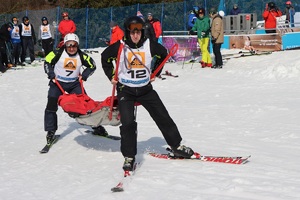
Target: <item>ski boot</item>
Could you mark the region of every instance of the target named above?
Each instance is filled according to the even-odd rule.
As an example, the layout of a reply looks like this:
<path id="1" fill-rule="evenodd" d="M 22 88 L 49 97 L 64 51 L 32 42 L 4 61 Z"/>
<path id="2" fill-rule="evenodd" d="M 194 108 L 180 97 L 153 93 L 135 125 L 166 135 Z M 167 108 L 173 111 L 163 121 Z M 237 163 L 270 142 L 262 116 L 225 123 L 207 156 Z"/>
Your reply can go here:
<path id="1" fill-rule="evenodd" d="M 133 171 L 133 167 L 135 162 L 135 158 L 125 157 L 125 160 L 123 166 L 123 170 L 126 171 Z"/>
<path id="2" fill-rule="evenodd" d="M 180 145 L 176 147 L 171 147 L 172 151 L 172 153 L 173 153 L 175 157 L 184 158 L 188 158 L 186 159 L 192 158 L 190 157 L 194 155 L 194 151 L 189 147 L 187 147 L 183 145 Z"/>
<path id="3" fill-rule="evenodd" d="M 55 131 L 48 131 L 47 134 L 46 138 L 47 142 L 47 144 L 51 144 L 53 140 L 55 133 Z"/>
<path id="4" fill-rule="evenodd" d="M 104 137 L 108 135 L 108 133 L 103 126 L 99 125 L 101 126 L 96 127 L 92 127 L 93 131 L 92 133 L 93 135 L 104 136 Z"/>

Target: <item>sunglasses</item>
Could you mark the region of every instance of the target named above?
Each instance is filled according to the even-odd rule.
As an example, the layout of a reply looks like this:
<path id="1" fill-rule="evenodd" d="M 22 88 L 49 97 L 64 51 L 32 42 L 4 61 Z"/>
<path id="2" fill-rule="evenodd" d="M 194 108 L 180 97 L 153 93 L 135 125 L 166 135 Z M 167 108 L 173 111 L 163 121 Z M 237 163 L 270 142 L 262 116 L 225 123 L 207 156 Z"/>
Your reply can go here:
<path id="1" fill-rule="evenodd" d="M 79 46 L 75 43 L 76 44 L 70 44 L 72 43 L 64 45 L 67 47 L 65 48 L 77 48 Z"/>
<path id="2" fill-rule="evenodd" d="M 143 24 L 139 23 L 135 23 L 137 24 L 130 24 L 128 28 L 130 30 L 128 31 L 132 31 L 136 30 L 141 31 L 143 28 Z"/>

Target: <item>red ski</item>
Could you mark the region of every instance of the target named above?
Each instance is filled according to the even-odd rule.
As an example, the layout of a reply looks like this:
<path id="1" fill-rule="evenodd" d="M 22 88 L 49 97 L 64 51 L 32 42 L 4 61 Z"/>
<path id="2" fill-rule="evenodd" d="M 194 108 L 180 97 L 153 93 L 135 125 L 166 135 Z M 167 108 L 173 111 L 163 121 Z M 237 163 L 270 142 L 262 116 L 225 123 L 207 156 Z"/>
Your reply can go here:
<path id="1" fill-rule="evenodd" d="M 238 164 L 244 164 L 248 162 L 248 159 L 252 156 L 244 156 L 246 157 L 240 156 L 205 156 L 195 152 L 193 156 L 189 159 L 182 158 L 174 156 L 174 154 L 170 153 L 161 154 L 159 153 L 152 153 L 152 152 L 148 154 L 156 158 L 166 159 L 173 160 L 197 160 L 205 162 L 215 162 L 219 163 Z"/>

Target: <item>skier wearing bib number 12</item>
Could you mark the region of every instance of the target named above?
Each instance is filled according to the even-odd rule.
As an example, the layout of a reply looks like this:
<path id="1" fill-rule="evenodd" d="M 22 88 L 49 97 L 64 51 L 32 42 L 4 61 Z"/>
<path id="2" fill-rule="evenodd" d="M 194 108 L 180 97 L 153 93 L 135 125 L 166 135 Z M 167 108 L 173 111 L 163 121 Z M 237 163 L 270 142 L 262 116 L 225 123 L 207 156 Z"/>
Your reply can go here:
<path id="1" fill-rule="evenodd" d="M 117 96 L 121 122 L 120 130 L 121 140 L 121 152 L 125 159 L 123 166 L 124 171 L 132 171 L 137 151 L 137 124 L 134 112 L 134 107 L 136 102 L 140 103 L 148 112 L 162 133 L 167 143 L 171 148 L 175 156 L 189 158 L 194 154 L 192 149 L 181 144 L 182 139 L 178 129 L 156 91 L 153 88 L 151 83 L 156 78 L 151 78 L 151 74 L 168 55 L 167 49 L 157 42 L 144 37 L 144 29 L 145 23 L 139 16 L 132 16 L 125 20 L 124 26 L 125 34 L 123 39 L 106 48 L 101 55 L 101 60 L 103 69 L 106 75 L 112 84 L 116 85 L 117 91 Z M 119 64 L 118 69 L 114 69 L 112 58 L 116 59 L 119 56 Z M 156 56 L 158 58 L 155 66 L 151 70 L 151 59 Z M 159 76 L 159 72 L 156 76 Z"/>

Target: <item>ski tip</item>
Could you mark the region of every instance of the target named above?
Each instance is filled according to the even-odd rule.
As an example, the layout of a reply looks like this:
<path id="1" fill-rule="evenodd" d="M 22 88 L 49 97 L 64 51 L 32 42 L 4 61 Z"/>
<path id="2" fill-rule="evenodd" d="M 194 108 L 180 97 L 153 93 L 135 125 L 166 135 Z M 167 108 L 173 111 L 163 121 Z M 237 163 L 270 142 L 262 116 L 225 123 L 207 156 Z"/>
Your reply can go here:
<path id="1" fill-rule="evenodd" d="M 57 141 L 60 137 L 60 135 L 54 135 L 54 136 L 53 140 L 51 144 L 46 144 L 44 148 L 38 152 L 40 152 L 40 154 L 43 154 L 48 153 L 52 145 L 57 142 Z"/>
<path id="2" fill-rule="evenodd" d="M 39 151 L 41 155 L 42 154 L 48 153 L 48 151 L 39 150 L 41 151 Z"/>
<path id="3" fill-rule="evenodd" d="M 115 192 L 122 192 L 125 190 L 123 188 L 119 187 L 114 187 L 112 189 L 111 187 L 111 191 L 114 193 Z"/>

